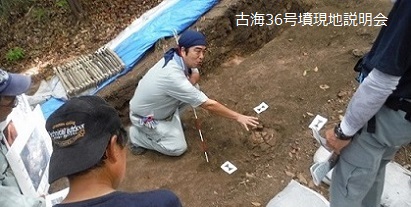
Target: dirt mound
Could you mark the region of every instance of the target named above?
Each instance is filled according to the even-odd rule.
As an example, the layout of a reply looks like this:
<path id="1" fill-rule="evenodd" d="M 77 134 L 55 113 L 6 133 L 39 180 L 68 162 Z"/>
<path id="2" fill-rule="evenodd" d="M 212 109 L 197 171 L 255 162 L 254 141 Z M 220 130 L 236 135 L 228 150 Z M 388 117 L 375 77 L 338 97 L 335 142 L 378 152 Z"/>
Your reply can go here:
<path id="1" fill-rule="evenodd" d="M 256 115 L 252 109 L 263 101 L 270 106 L 266 111 L 258 115 L 261 123 L 258 129 L 247 132 L 234 122 L 210 114 L 203 110 L 197 111 L 207 146 L 210 163 L 205 161 L 193 114 L 189 109 L 182 119 L 187 126 L 186 137 L 189 147 L 188 151 L 181 157 L 168 157 L 151 151 L 141 156 L 128 155 L 126 181 L 121 185 L 121 190 L 140 191 L 166 187 L 177 193 L 185 206 L 207 207 L 212 206 L 262 206 L 283 189 L 290 179 L 294 179 L 327 196 L 327 185 L 314 186 L 309 173 L 312 157 L 318 146 L 312 137 L 308 126 L 314 115 L 319 114 L 328 118 L 330 123 L 336 123 L 344 113 L 345 107 L 357 85 L 352 67 L 364 51 L 369 49 L 380 27 L 354 26 L 341 27 L 329 26 L 252 26 L 244 27 L 236 26 L 236 15 L 240 13 L 280 14 L 285 12 L 296 13 L 307 11 L 314 13 L 338 13 L 351 12 L 376 14 L 387 13 L 391 7 L 387 0 L 339 1 L 312 1 L 308 0 L 268 1 L 258 0 L 250 2 L 241 0 L 228 1 L 221 2 L 193 26 L 205 32 L 210 43 L 210 51 L 207 55 L 207 64 L 202 70 L 201 87 L 208 96 L 244 114 Z M 0 30 L 1 57 L 12 47 L 22 47 L 27 53 L 22 61 L 10 63 L 1 58 L 1 64 L 15 71 L 21 71 L 39 65 L 43 68 L 80 55 L 92 52 L 110 40 L 144 11 L 157 5 L 159 1 L 88 1 L 82 1 L 86 16 L 85 22 L 76 22 L 69 11 L 56 6 L 55 1 L 43 1 L 39 5 L 28 7 L 23 14 L 13 20 L 14 24 L 9 26 L 9 30 Z M 165 40 L 158 43 L 133 71 L 119 79 L 98 94 L 103 97 L 119 110 L 125 123 L 128 124 L 128 101 L 132 95 L 139 79 L 161 56 L 164 49 L 170 46 L 170 40 Z M 411 166 L 410 146 L 403 148 L 396 158 L 401 165 Z M 230 175 L 219 169 L 226 160 L 231 162 L 239 169 Z M 47 11 L 44 18 L 35 19 L 39 7 Z"/>

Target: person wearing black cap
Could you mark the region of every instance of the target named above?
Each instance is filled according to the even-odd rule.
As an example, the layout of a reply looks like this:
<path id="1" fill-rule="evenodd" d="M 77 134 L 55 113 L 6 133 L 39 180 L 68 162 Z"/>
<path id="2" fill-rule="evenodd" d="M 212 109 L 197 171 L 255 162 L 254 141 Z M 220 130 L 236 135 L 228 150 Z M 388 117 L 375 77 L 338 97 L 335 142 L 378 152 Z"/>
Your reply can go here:
<path id="1" fill-rule="evenodd" d="M 91 207 L 95 206 L 104 207 L 121 206 L 134 207 L 160 207 L 164 206 L 173 207 L 180 207 L 181 203 L 177 196 L 169 190 L 158 190 L 136 193 L 131 193 L 116 191 L 116 189 L 124 178 L 126 169 L 126 145 L 128 141 L 128 137 L 116 110 L 100 97 L 96 96 L 81 96 L 70 99 L 50 115 L 46 122 L 46 129 L 51 137 L 53 149 L 49 165 L 49 184 L 63 177 L 67 177 L 69 181 L 69 192 L 65 199 L 59 204 L 54 206 L 58 207 L 71 206 L 69 207 L 84 206 Z"/>
<path id="2" fill-rule="evenodd" d="M 249 126 L 254 127 L 258 126 L 258 118 L 241 114 L 230 109 L 218 102 L 209 98 L 195 86 L 199 79 L 198 67 L 200 67 L 203 62 L 207 44 L 205 36 L 199 32 L 191 30 L 184 31 L 178 40 L 178 47 L 171 49 L 165 53 L 164 57 L 149 70 L 139 82 L 134 94 L 130 102 L 130 119 L 132 124 L 130 128 L 131 150 L 134 154 L 140 154 L 144 153 L 146 149 L 154 150 L 170 156 L 179 156 L 187 150 L 187 146 L 180 118 L 180 113 L 184 107 L 188 106 L 197 107 L 199 106 L 220 116 L 238 121 L 247 131 Z"/>
<path id="3" fill-rule="evenodd" d="M 8 163 L 5 155 L 7 152 L 6 141 L 10 146 L 14 140 L 12 136 L 3 137 L 4 133 L 0 133 L 0 196 L 0 206 L 36 207 L 45 206 L 45 200 L 41 197 L 35 198 L 22 195 L 15 176 Z M 0 70 L 0 128 L 2 132 L 7 126 L 9 132 L 13 125 L 7 121 L 7 117 L 18 104 L 18 100 L 16 96 L 20 95 L 26 92 L 31 85 L 31 78 L 28 76 L 14 73 L 10 73 L 1 69 Z"/>
<path id="4" fill-rule="evenodd" d="M 341 123 L 326 131 L 327 144 L 339 155 L 339 159 L 333 171 L 330 192 L 330 207 L 381 207 L 381 198 L 384 187 L 386 166 L 394 157 L 400 147 L 411 142 L 411 11 L 411 0 L 397 0 L 389 14 L 386 26 L 382 27 L 370 51 L 357 65 L 356 69 L 361 71 L 359 78 L 360 84 L 349 103 Z M 404 203 L 403 206 L 409 206 Z"/>

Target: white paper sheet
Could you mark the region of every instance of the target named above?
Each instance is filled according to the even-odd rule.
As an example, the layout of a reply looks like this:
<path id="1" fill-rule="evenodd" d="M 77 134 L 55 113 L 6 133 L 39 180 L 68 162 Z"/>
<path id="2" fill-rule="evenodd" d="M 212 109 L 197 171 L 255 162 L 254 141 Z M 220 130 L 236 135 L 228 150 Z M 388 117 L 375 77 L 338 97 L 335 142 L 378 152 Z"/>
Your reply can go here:
<path id="1" fill-rule="evenodd" d="M 287 186 L 279 193 L 272 199 L 271 199 L 267 205 L 267 207 L 329 207 L 329 202 L 325 197 L 311 189 L 307 187 L 302 185 L 295 180 L 291 180 Z"/>
<path id="2" fill-rule="evenodd" d="M 28 112 L 17 106 L 11 115 L 11 119 L 16 127 L 18 134 L 14 142 L 7 153 L 6 157 L 15 175 L 20 188 L 23 194 L 34 197 L 48 194 L 49 183 L 48 182 L 48 165 L 52 149 L 51 140 L 45 128 L 45 120 L 39 104 L 33 111 Z"/>

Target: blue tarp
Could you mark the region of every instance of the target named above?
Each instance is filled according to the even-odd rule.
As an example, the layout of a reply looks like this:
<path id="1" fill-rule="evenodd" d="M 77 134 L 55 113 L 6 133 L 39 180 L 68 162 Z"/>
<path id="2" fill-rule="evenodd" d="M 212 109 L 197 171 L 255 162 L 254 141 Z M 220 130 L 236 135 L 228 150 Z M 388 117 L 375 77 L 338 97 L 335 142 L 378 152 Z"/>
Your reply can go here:
<path id="1" fill-rule="evenodd" d="M 120 73 L 114 76 L 101 84 L 92 94 L 96 93 L 122 75 L 130 71 L 144 55 L 159 39 L 173 36 L 174 31 L 180 33 L 194 23 L 205 13 L 218 3 L 218 0 L 179 0 L 177 3 L 166 9 L 160 14 L 142 27 L 141 29 L 132 34 L 115 47 L 114 51 L 125 64 L 125 69 Z M 63 100 L 52 98 L 41 105 L 46 120 L 50 114 L 64 103 Z"/>
<path id="2" fill-rule="evenodd" d="M 218 0 L 180 0 L 171 7 L 167 9 L 150 22 L 149 22 L 142 28 L 128 37 L 117 46 L 114 51 L 125 64 L 125 69 L 120 73 L 101 84 L 95 92 L 96 92 L 110 83 L 120 76 L 130 71 L 143 56 L 159 39 L 173 36 L 173 32 L 176 31 L 180 33 L 197 21 L 197 19 L 210 9 L 216 4 L 218 3 Z"/>
<path id="3" fill-rule="evenodd" d="M 126 70 L 132 68 L 148 49 L 154 45 L 160 38 L 172 36 L 175 29 L 179 33 L 181 32 L 191 25 L 208 10 L 215 5 L 219 1 L 213 0 L 180 0 L 178 3 L 167 9 L 155 19 L 150 22 L 143 28 L 129 37 L 120 44 L 114 50 L 124 62 L 126 66 Z"/>

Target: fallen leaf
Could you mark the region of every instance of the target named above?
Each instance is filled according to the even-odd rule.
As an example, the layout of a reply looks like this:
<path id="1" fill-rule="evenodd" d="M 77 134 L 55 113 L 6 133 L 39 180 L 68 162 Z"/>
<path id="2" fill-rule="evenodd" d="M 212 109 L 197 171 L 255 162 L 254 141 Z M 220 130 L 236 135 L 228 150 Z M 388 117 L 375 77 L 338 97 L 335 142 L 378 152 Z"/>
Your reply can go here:
<path id="1" fill-rule="evenodd" d="M 319 86 L 321 89 L 325 90 L 330 88 L 328 85 L 324 84 L 323 84 Z"/>
<path id="2" fill-rule="evenodd" d="M 337 95 L 338 98 L 343 98 L 341 97 L 347 96 L 347 92 L 343 91 L 340 91 Z"/>
<path id="3" fill-rule="evenodd" d="M 298 179 L 302 184 L 307 185 L 308 184 L 307 180 L 302 173 L 299 173 L 298 175 Z"/>
<path id="4" fill-rule="evenodd" d="M 285 174 L 290 177 L 295 177 L 295 174 L 291 172 L 287 171 L 285 171 Z"/>
<path id="5" fill-rule="evenodd" d="M 250 203 L 254 206 L 261 206 L 261 203 L 257 202 L 252 202 Z"/>
<path id="6" fill-rule="evenodd" d="M 255 177 L 253 173 L 250 173 L 246 172 L 246 177 L 251 178 Z"/>

